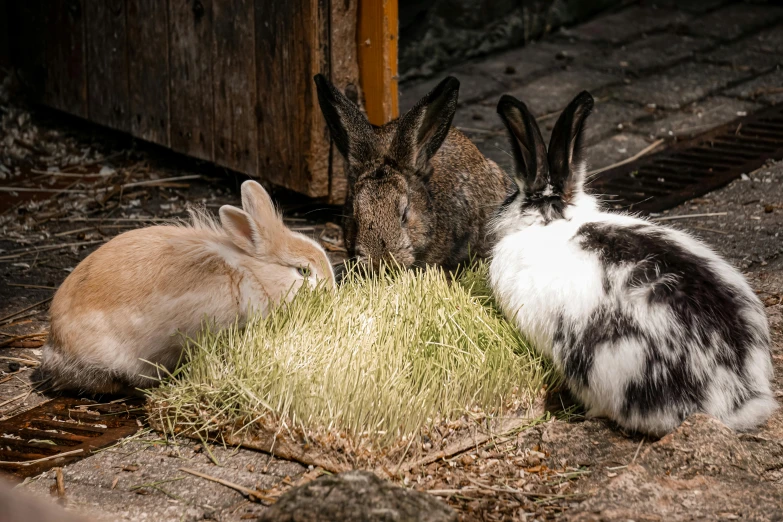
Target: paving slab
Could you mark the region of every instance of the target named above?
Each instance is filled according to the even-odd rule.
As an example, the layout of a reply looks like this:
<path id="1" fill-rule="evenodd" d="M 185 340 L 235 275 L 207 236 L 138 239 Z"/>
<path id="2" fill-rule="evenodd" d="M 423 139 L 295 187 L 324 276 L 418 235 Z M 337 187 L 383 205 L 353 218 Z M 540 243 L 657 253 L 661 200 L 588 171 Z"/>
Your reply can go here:
<path id="1" fill-rule="evenodd" d="M 614 164 L 629 158 L 637 154 L 650 145 L 650 141 L 637 134 L 623 133 L 610 137 L 588 146 L 586 150 L 588 167 L 588 171 L 603 168 Z"/>
<path id="2" fill-rule="evenodd" d="M 705 15 L 693 18 L 688 25 L 688 30 L 690 34 L 709 37 L 722 40 L 733 40 L 747 34 L 774 24 L 779 20 L 783 19 L 783 8 L 775 6 L 771 3 L 757 4 L 743 2 L 725 6 Z"/>
<path id="3" fill-rule="evenodd" d="M 564 32 L 564 34 L 588 41 L 597 42 L 601 41 L 613 43 L 621 43 L 631 41 L 636 37 L 669 28 L 683 25 L 691 20 L 691 14 L 674 9 L 660 9 L 652 6 L 630 6 L 615 13 L 593 19 L 593 20 Z"/>
<path id="4" fill-rule="evenodd" d="M 653 104 L 658 107 L 674 110 L 705 97 L 733 83 L 738 82 L 753 75 L 748 71 L 739 71 L 726 67 L 703 63 L 686 62 L 658 74 L 634 81 L 625 86 L 613 88 L 610 94 L 619 99 L 644 105 Z"/>
<path id="5" fill-rule="evenodd" d="M 446 76 L 453 75 L 461 81 L 459 105 L 463 105 L 493 97 L 496 99 L 502 93 L 526 81 L 547 76 L 567 66 L 588 63 L 589 57 L 598 52 L 598 48 L 591 43 L 563 38 L 557 38 L 552 41 L 531 42 L 523 47 L 465 63 L 438 73 L 429 79 L 408 81 L 400 83 L 400 112 L 406 111 L 438 84 Z"/>
<path id="6" fill-rule="evenodd" d="M 657 6 L 659 9 L 664 8 L 677 9 L 691 13 L 700 14 L 716 9 L 732 2 L 734 0 L 653 0 L 649 2 L 644 2 Z"/>
<path id="7" fill-rule="evenodd" d="M 175 522 L 207 519 L 231 521 L 245 520 L 250 515 L 258 515 L 264 510 L 264 506 L 247 501 L 243 495 L 232 489 L 184 472 L 180 468 L 192 469 L 207 475 L 232 482 L 251 489 L 256 488 L 268 489 L 280 484 L 287 477 L 294 481 L 308 469 L 293 462 L 279 460 L 258 452 L 210 445 L 208 453 L 202 445 L 190 440 L 166 441 L 153 433 L 100 452 L 90 457 L 63 468 L 66 496 L 65 504 L 69 510 L 86 513 L 100 520 Z M 51 470 L 26 483 L 22 488 L 47 497 L 51 487 L 55 482 L 55 471 Z M 211 453 L 220 465 L 215 465 L 210 457 Z"/>
<path id="8" fill-rule="evenodd" d="M 468 67 L 462 67 L 438 73 L 434 77 L 422 82 L 402 84 L 399 88 L 400 96 L 399 100 L 400 114 L 404 114 L 408 110 L 419 100 L 432 90 L 441 81 L 448 76 L 455 76 L 460 82 L 459 105 L 462 105 L 487 98 L 503 91 L 505 87 L 501 82 L 491 76 L 484 75 L 472 70 Z"/>
<path id="9" fill-rule="evenodd" d="M 769 29 L 750 35 L 735 42 L 721 45 L 704 55 L 703 59 L 713 63 L 728 65 L 738 70 L 750 70 L 758 73 L 768 71 L 783 64 L 783 25 L 779 24 Z"/>
<path id="10" fill-rule="evenodd" d="M 510 94 L 523 101 L 536 117 L 562 110 L 580 91 L 587 90 L 595 95 L 598 89 L 614 84 L 621 83 L 622 79 L 618 75 L 584 68 L 574 67 L 538 79 L 509 91 Z"/>
<path id="11" fill-rule="evenodd" d="M 599 99 L 595 104 L 592 112 L 586 124 L 586 130 L 585 143 L 589 146 L 594 144 L 609 136 L 620 133 L 634 132 L 637 126 L 635 121 L 648 115 L 648 110 L 635 104 L 612 100 L 603 101 Z M 549 130 L 555 121 L 546 125 Z"/>
<path id="12" fill-rule="evenodd" d="M 780 67 L 771 72 L 757 77 L 749 81 L 745 82 L 725 91 L 724 94 L 728 96 L 734 96 L 742 99 L 761 102 L 768 104 L 775 104 L 783 102 L 783 67 Z"/>
<path id="13" fill-rule="evenodd" d="M 504 84 L 511 85 L 542 72 L 567 65 L 579 66 L 590 63 L 591 56 L 599 51 L 599 46 L 591 43 L 571 38 L 560 37 L 553 35 L 552 39 L 536 42 L 531 42 L 522 47 L 510 50 L 493 56 L 489 56 L 470 65 L 474 70 L 501 79 Z"/>
<path id="14" fill-rule="evenodd" d="M 644 35 L 625 45 L 613 48 L 587 60 L 589 66 L 604 69 L 627 71 L 637 76 L 647 71 L 668 66 L 693 56 L 696 52 L 713 47 L 716 42 L 709 38 L 689 36 L 669 32 L 648 36 Z"/>
<path id="15" fill-rule="evenodd" d="M 685 107 L 681 111 L 657 113 L 656 119 L 638 120 L 628 130 L 641 133 L 651 137 L 660 138 L 688 138 L 705 132 L 713 128 L 749 114 L 761 108 L 762 105 L 748 101 L 721 96 L 715 96 L 706 99 L 697 101 Z"/>

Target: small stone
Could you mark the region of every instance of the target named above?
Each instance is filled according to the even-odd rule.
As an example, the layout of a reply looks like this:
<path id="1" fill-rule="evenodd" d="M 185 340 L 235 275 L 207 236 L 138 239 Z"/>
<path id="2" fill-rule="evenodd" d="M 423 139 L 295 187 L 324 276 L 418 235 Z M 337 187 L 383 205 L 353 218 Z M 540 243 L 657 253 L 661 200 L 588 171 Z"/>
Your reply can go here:
<path id="1" fill-rule="evenodd" d="M 764 206 L 764 212 L 767 213 L 772 213 L 774 210 L 774 206 L 770 204 L 768 204 Z"/>
<path id="2" fill-rule="evenodd" d="M 460 461 L 463 466 L 467 466 L 471 464 L 472 464 L 473 460 L 471 459 L 469 455 L 463 455 L 460 459 Z"/>
<path id="3" fill-rule="evenodd" d="M 321 520 L 339 520 L 347 522 L 370 520 L 390 520 L 449 522 L 458 520 L 454 510 L 435 497 L 419 491 L 401 488 L 379 478 L 370 472 L 362 471 L 351 471 L 334 475 L 326 475 L 304 485 L 291 489 L 261 515 L 258 521 L 292 521 L 303 522 Z"/>
<path id="4" fill-rule="evenodd" d="M 21 368 L 21 364 L 17 362 L 11 362 L 10 364 L 9 362 L 8 368 L 10 372 L 17 372 Z"/>

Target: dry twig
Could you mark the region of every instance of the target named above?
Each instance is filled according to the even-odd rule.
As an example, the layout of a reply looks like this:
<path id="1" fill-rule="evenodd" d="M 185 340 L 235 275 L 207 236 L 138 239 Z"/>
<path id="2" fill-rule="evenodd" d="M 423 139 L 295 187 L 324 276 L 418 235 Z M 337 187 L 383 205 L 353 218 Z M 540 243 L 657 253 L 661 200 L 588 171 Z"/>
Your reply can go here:
<path id="1" fill-rule="evenodd" d="M 724 216 L 728 214 L 727 212 L 716 212 L 712 213 L 707 213 L 693 214 L 683 215 L 667 216 L 652 218 L 652 220 L 657 221 L 665 221 L 685 219 L 694 218 L 706 217 L 719 216 Z"/>
<path id="2" fill-rule="evenodd" d="M 0 319 L 0 323 L 3 323 L 19 315 L 40 305 L 47 303 L 53 299 L 53 297 L 45 299 L 16 312 L 10 314 Z"/>
<path id="3" fill-rule="evenodd" d="M 646 155 L 654 150 L 666 140 L 660 139 L 655 141 L 647 147 L 642 150 L 635 155 L 613 164 L 588 172 L 585 176 L 592 176 L 617 167 L 630 163 Z"/>
<path id="4" fill-rule="evenodd" d="M 180 471 L 220 484 L 235 490 L 248 497 L 249 500 L 256 502 L 262 502 L 273 503 L 275 499 L 264 494 L 257 490 L 247 488 L 243 486 L 215 477 L 187 468 L 179 468 Z"/>
<path id="5" fill-rule="evenodd" d="M 56 487 L 58 498 L 62 499 L 65 498 L 65 492 L 63 472 L 61 467 L 55 468 L 56 474 Z"/>
<path id="6" fill-rule="evenodd" d="M 57 454 L 42 458 L 28 461 L 0 461 L 0 466 L 20 466 L 25 467 L 37 464 L 43 462 L 56 459 L 81 453 L 85 450 L 82 449 L 74 450 Z"/>

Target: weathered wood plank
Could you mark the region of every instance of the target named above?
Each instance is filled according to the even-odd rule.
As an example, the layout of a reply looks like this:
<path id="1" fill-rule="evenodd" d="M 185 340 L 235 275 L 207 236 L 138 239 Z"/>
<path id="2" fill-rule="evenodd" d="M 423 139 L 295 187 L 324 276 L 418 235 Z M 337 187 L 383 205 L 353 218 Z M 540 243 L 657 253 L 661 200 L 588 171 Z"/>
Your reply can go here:
<path id="1" fill-rule="evenodd" d="M 45 41 L 43 37 L 45 25 L 46 13 L 42 0 L 24 2 L 10 1 L 7 5 L 7 11 L 11 20 L 16 20 L 15 24 L 10 24 L 10 47 L 12 64 L 19 69 L 26 90 L 25 93 L 28 98 L 34 101 L 40 101 L 43 95 L 47 74 L 45 63 Z"/>
<path id="2" fill-rule="evenodd" d="M 0 34 L 0 39 L 8 36 L 11 53 L 11 62 L 20 69 L 27 83 L 26 94 L 30 99 L 82 117 L 87 117 L 87 82 L 83 11 L 83 0 L 31 0 L 26 2 L 10 2 L 6 4 L 6 11 L 2 13 L 4 19 L 1 23 L 7 23 L 10 35 Z"/>
<path id="3" fill-rule="evenodd" d="M 10 43 L 9 26 L 9 18 L 10 10 L 8 6 L 8 0 L 0 0 L 0 81 L 3 79 L 5 72 L 11 65 Z"/>
<path id="4" fill-rule="evenodd" d="M 88 100 L 87 73 L 84 18 L 84 0 L 52 0 L 49 4 L 49 13 L 47 27 L 47 64 L 48 76 L 44 95 L 46 100 L 51 100 L 50 105 L 66 112 L 86 118 L 88 114 Z"/>
<path id="5" fill-rule="evenodd" d="M 168 6 L 166 0 L 127 0 L 128 56 L 130 108 L 130 128 L 133 135 L 148 141 L 166 146 L 170 146 L 169 131 L 169 59 Z"/>
<path id="6" fill-rule="evenodd" d="M 376 125 L 382 125 L 398 116 L 397 56 L 398 8 L 397 0 L 360 0 L 359 6 L 358 53 L 362 87 L 365 98 L 366 113 L 370 122 Z"/>
<path id="7" fill-rule="evenodd" d="M 318 72 L 328 74 L 323 66 L 328 59 L 328 41 L 322 41 L 320 30 L 328 23 L 328 2 L 324 0 L 304 0 L 300 2 L 255 1 L 259 136 L 259 175 L 275 184 L 292 189 L 313 197 L 326 197 L 329 192 L 329 142 L 321 114 L 318 109 L 313 77 Z"/>
<path id="8" fill-rule="evenodd" d="M 357 17 L 359 0 L 332 0 L 330 14 L 330 67 L 331 81 L 347 95 L 354 102 L 363 107 L 363 98 L 359 84 L 359 71 L 357 51 Z M 345 170 L 345 161 L 332 142 L 330 153 L 331 160 L 330 173 L 329 203 L 342 204 L 345 200 L 347 189 L 347 180 Z M 328 130 L 324 123 L 324 131 L 328 136 Z"/>
<path id="9" fill-rule="evenodd" d="M 214 82 L 214 162 L 254 176 L 258 168 L 258 145 L 256 111 L 255 29 L 253 0 L 220 0 L 213 3 L 214 53 L 212 57 Z"/>
<path id="10" fill-rule="evenodd" d="M 126 7 L 124 0 L 84 0 L 84 15 L 87 46 L 87 72 L 89 120 L 126 132 L 130 131 L 128 79 Z"/>
<path id="11" fill-rule="evenodd" d="M 212 63 L 213 28 L 212 26 L 213 5 L 211 0 L 169 0 L 170 62 L 170 144 L 173 149 L 205 160 L 214 160 L 214 105 Z"/>

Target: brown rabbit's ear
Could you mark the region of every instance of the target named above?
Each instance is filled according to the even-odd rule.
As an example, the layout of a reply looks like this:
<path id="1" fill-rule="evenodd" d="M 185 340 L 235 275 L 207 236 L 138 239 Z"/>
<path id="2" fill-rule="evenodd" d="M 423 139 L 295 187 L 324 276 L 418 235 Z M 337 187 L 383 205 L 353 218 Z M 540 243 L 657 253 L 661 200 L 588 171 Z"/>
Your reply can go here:
<path id="1" fill-rule="evenodd" d="M 400 118 L 392 149 L 398 163 L 411 167 L 417 171 L 427 171 L 428 162 L 440 148 L 448 134 L 456 110 L 460 84 L 455 77 L 447 77 L 403 116 Z"/>
<path id="2" fill-rule="evenodd" d="M 235 207 L 228 205 L 224 205 L 219 210 L 220 221 L 224 230 L 235 245 L 239 248 L 247 253 L 252 254 L 256 253 L 262 240 L 255 222 L 248 213 Z"/>
<path id="3" fill-rule="evenodd" d="M 517 177 L 523 181 L 528 194 L 542 189 L 547 185 L 549 174 L 549 168 L 546 148 L 538 126 L 533 116 L 524 103 L 509 95 L 503 95 L 499 101 L 497 109 L 498 114 L 509 131 L 510 143 L 515 161 Z"/>
<path id="4" fill-rule="evenodd" d="M 549 149 L 549 161 L 551 172 L 551 182 L 554 189 L 559 190 L 563 193 L 570 192 L 575 188 L 581 188 L 585 172 L 585 161 L 582 146 L 585 122 L 594 107 L 594 99 L 586 90 L 577 95 L 561 114 L 553 129 Z"/>
<path id="5" fill-rule="evenodd" d="M 319 105 L 330 130 L 330 134 L 339 151 L 349 164 L 360 164 L 374 158 L 377 140 L 372 126 L 356 104 L 351 101 L 338 90 L 325 76 L 319 74 L 314 77 L 317 90 Z"/>

